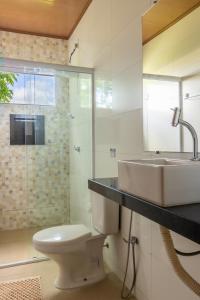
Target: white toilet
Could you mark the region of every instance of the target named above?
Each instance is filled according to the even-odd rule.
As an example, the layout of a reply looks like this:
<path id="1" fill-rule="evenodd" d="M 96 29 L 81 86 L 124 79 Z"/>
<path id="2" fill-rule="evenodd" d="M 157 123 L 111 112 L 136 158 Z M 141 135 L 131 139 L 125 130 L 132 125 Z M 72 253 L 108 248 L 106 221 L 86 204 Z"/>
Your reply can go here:
<path id="1" fill-rule="evenodd" d="M 79 287 L 94 283 L 101 280 L 105 277 L 103 258 L 103 248 L 105 239 L 108 235 L 117 233 L 119 229 L 119 205 L 112 201 L 107 199 L 100 195 L 92 192 L 92 221 L 94 228 L 92 230 L 81 224 L 73 225 L 66 225 L 53 227 L 39 231 L 33 237 L 33 246 L 39 251 L 56 262 L 59 268 L 59 274 L 55 282 L 55 287 L 62 289 L 66 289 Z"/>

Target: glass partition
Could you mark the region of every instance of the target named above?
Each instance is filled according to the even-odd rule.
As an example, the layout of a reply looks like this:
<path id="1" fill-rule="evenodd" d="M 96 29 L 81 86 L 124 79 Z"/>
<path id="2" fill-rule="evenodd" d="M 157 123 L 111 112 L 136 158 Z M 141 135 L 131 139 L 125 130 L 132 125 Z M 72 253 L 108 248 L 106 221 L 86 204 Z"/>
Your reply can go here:
<path id="1" fill-rule="evenodd" d="M 0 66 L 0 74 L 15 74 L 14 84 L 8 83 L 7 88 L 12 91 L 10 99 L 0 104 L 0 194 L 1 228 L 0 235 L 10 237 L 6 241 L 10 243 L 10 251 L 8 255 L 4 252 L 4 238 L 1 239 L 0 252 L 0 265 L 18 260 L 28 260 L 42 255 L 34 251 L 31 241 L 33 233 L 40 229 L 57 225 L 73 223 L 80 223 L 89 224 L 90 220 L 85 220 L 83 210 L 90 209 L 90 202 L 87 185 L 88 178 L 92 176 L 93 159 L 92 140 L 92 107 L 93 103 L 92 94 L 92 72 L 73 68 L 73 70 L 50 66 L 28 66 L 17 66 L 17 62 L 12 62 L 12 66 L 6 67 L 5 63 Z M 14 246 L 14 240 L 19 235 L 18 252 Z"/>

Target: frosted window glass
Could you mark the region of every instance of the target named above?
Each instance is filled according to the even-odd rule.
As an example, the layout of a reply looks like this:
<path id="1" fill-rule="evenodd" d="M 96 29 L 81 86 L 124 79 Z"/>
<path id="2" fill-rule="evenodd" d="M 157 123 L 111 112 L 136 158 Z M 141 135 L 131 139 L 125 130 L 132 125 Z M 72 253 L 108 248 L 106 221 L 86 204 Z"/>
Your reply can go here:
<path id="1" fill-rule="evenodd" d="M 112 109 L 112 99 L 113 101 L 112 94 L 112 83 L 113 82 L 102 79 L 98 79 L 96 82 L 96 105 L 98 108 L 111 109 Z"/>
<path id="2" fill-rule="evenodd" d="M 25 95 L 23 104 L 34 104 L 34 75 L 30 74 L 24 74 L 24 95 Z M 14 103 L 16 102 L 14 101 L 13 101 Z M 21 76 L 23 75 L 18 75 Z"/>
<path id="3" fill-rule="evenodd" d="M 80 106 L 83 108 L 91 108 L 91 75 L 85 74 L 80 74 L 79 77 L 79 88 Z"/>

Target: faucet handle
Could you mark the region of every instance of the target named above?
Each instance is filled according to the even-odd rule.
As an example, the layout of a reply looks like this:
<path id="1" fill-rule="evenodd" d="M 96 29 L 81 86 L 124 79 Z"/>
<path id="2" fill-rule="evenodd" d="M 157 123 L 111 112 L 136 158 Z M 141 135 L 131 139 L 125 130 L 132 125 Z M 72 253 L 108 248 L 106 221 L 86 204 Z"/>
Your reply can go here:
<path id="1" fill-rule="evenodd" d="M 179 123 L 180 119 L 181 109 L 177 107 L 173 108 L 171 108 L 172 112 L 173 110 L 174 112 L 172 120 L 172 125 L 173 127 L 177 127 L 177 126 Z"/>

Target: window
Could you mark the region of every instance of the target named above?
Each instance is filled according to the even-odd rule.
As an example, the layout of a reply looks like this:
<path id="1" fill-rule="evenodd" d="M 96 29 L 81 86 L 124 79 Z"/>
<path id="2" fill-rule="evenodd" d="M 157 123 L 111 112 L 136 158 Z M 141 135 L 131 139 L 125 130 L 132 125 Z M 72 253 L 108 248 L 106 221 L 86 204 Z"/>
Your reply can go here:
<path id="1" fill-rule="evenodd" d="M 48 105 L 55 105 L 55 79 L 54 75 L 42 74 L 34 74 L 24 73 L 12 72 L 12 70 L 9 70 L 9 73 L 14 73 L 16 76 L 16 80 L 13 86 L 9 86 L 13 93 L 13 96 L 10 102 L 10 103 L 17 104 L 25 104 Z M 7 73 L 2 71 L 1 71 L 1 73 Z"/>
<path id="2" fill-rule="evenodd" d="M 110 81 L 108 81 L 100 79 L 96 81 L 96 104 L 98 108 L 107 109 L 112 109 L 112 82 Z"/>
<path id="3" fill-rule="evenodd" d="M 79 90 L 80 103 L 82 108 L 91 108 L 92 103 L 91 94 L 91 75 L 89 74 L 79 74 L 78 78 Z"/>
<path id="4" fill-rule="evenodd" d="M 170 109 L 174 107 L 179 106 L 180 96 L 179 85 L 179 81 L 175 79 L 170 81 L 167 77 L 162 76 L 158 76 L 148 75 L 150 77 L 143 79 L 143 103 L 144 125 L 144 130 L 145 150 L 150 151 L 154 151 L 158 150 L 163 151 L 180 151 L 180 129 L 171 126 L 172 113 Z"/>

